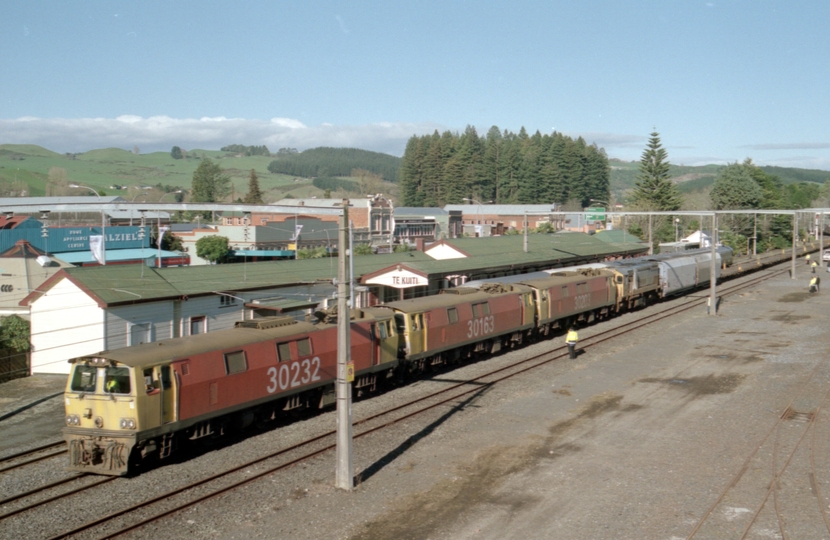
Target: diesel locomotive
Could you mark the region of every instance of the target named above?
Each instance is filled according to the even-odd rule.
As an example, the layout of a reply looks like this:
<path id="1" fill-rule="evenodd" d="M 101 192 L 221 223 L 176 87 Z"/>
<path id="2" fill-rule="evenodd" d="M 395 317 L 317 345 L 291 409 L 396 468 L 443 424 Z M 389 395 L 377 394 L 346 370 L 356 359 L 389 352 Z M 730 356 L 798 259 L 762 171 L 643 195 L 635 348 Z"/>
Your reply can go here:
<path id="1" fill-rule="evenodd" d="M 314 323 L 286 316 L 240 321 L 234 328 L 105 351 L 73 359 L 64 397 L 66 412 L 64 436 L 68 444 L 70 471 L 124 476 L 144 461 L 164 460 L 184 444 L 199 444 L 202 440 L 273 419 L 292 410 L 324 407 L 335 402 L 337 314 L 324 314 Z M 624 260 L 578 269 L 561 269 L 525 276 L 444 290 L 437 295 L 387 303 L 350 312 L 351 354 L 355 372 L 353 388 L 356 393 L 370 392 L 385 380 L 400 380 L 434 366 L 449 364 L 519 346 L 572 324 L 594 322 L 709 282 L 710 261 L 704 252 Z M 721 266 L 731 262 L 731 250 L 718 252 L 717 276 Z"/>

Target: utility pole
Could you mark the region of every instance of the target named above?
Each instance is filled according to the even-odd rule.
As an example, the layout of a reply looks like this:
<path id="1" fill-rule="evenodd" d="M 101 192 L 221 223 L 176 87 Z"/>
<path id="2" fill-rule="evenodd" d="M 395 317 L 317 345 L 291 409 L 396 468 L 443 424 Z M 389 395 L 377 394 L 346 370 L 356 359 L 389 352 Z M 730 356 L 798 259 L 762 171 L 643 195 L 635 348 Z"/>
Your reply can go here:
<path id="1" fill-rule="evenodd" d="M 710 282 L 709 315 L 714 317 L 717 313 L 717 292 L 716 288 L 717 276 L 717 246 L 717 214 L 713 212 L 713 223 L 712 232 L 710 240 L 711 246 L 710 277 Z"/>
<path id="2" fill-rule="evenodd" d="M 351 388 L 349 369 L 351 363 L 350 352 L 350 310 L 348 306 L 350 283 L 349 268 L 347 259 L 350 247 L 348 242 L 349 238 L 348 199 L 342 199 L 343 212 L 340 220 L 339 235 L 337 297 L 338 326 L 336 400 L 337 405 L 336 448 L 337 465 L 336 474 L 336 488 L 352 491 L 353 485 L 352 433 L 351 410 Z"/>
<path id="3" fill-rule="evenodd" d="M 753 243 L 753 256 L 757 256 L 757 214 L 754 214 L 754 222 Z"/>
<path id="4" fill-rule="evenodd" d="M 524 218 L 523 224 L 523 228 L 524 242 L 523 241 L 524 252 L 527 253 L 528 251 L 528 218 L 527 213 L 525 213 Z"/>
<path id="5" fill-rule="evenodd" d="M 791 261 L 791 279 L 796 280 L 796 247 L 798 234 L 797 223 L 797 212 L 794 211 L 793 216 L 792 248 Z"/>
<path id="6" fill-rule="evenodd" d="M 824 220 L 824 212 L 822 211 L 819 215 L 819 244 L 820 248 L 819 253 L 819 265 L 822 270 L 824 269 L 824 242 L 823 238 Z"/>
<path id="7" fill-rule="evenodd" d="M 649 245 L 648 252 L 649 256 L 654 254 L 653 244 L 652 227 L 652 216 L 650 213 L 648 216 L 648 241 Z"/>

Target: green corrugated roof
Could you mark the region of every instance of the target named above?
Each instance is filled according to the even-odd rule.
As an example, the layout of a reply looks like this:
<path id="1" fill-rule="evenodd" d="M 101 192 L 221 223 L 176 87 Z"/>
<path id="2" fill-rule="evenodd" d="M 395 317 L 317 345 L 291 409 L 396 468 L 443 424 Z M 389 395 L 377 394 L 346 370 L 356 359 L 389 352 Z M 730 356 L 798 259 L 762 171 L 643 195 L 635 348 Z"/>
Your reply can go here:
<path id="1" fill-rule="evenodd" d="M 111 304 L 209 294 L 213 291 L 240 291 L 299 283 L 330 281 L 336 277 L 338 270 L 338 258 L 327 258 L 167 268 L 152 268 L 141 265 L 123 265 L 71 268 L 65 270 L 79 285 L 94 294 L 106 304 Z M 533 234 L 528 236 L 529 252 L 523 252 L 523 239 L 521 235 L 486 238 L 455 239 L 446 242 L 471 255 L 467 258 L 443 260 L 435 260 L 420 251 L 377 255 L 355 256 L 354 261 L 355 276 L 366 275 L 396 264 L 402 264 L 427 274 L 440 274 L 546 263 L 570 263 L 573 259 L 617 253 L 643 253 L 644 246 L 636 243 L 610 244 L 583 233 L 545 235 Z"/>
<path id="2" fill-rule="evenodd" d="M 134 265 L 113 265 L 90 267 L 80 267 L 66 268 L 64 271 L 83 288 L 97 296 L 100 300 L 108 304 L 177 296 L 181 296 L 177 289 L 159 275 L 159 269 L 151 268 L 141 264 Z"/>
<path id="3" fill-rule="evenodd" d="M 164 268 L 153 268 L 142 265 L 115 265 L 67 268 L 66 272 L 82 287 L 95 295 L 106 304 L 206 294 L 215 291 L 243 290 L 322 280 L 330 281 L 336 277 L 338 270 L 337 257 L 329 258 L 271 261 L 251 263 Z M 358 256 L 354 258 L 355 275 L 360 275 L 402 262 L 433 260 L 422 252 L 408 252 L 391 254 Z"/>
<path id="4" fill-rule="evenodd" d="M 626 231 L 619 229 L 613 230 L 605 230 L 599 231 L 593 236 L 596 238 L 604 242 L 611 243 L 637 243 L 641 242 L 638 237 Z"/>

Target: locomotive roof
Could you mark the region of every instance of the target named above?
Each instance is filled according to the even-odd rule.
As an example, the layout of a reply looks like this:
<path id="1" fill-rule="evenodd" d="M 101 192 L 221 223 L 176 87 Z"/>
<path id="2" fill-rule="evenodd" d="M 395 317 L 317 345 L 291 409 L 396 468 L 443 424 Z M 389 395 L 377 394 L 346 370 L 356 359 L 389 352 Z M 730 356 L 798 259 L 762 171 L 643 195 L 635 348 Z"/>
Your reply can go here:
<path id="1" fill-rule="evenodd" d="M 274 340 L 314 331 L 335 327 L 336 324 L 297 322 L 290 324 L 262 329 L 247 327 L 238 327 L 201 334 L 170 339 L 101 352 L 80 357 L 76 360 L 98 357 L 113 360 L 128 366 L 154 365 L 158 363 L 219 350 L 229 351 L 250 344 L 268 340 Z M 358 322 L 370 319 L 382 319 L 388 316 L 386 311 L 375 309 L 365 309 L 362 318 L 352 320 Z M 267 321 L 268 319 L 256 319 L 248 322 Z"/>
<path id="2" fill-rule="evenodd" d="M 552 274 L 547 278 L 534 279 L 520 282 L 534 288 L 548 288 L 554 286 L 584 281 L 591 278 L 598 277 L 608 277 L 613 276 L 613 272 L 603 269 L 593 269 L 589 272 L 559 272 Z"/>
<path id="3" fill-rule="evenodd" d="M 460 304 L 472 302 L 480 302 L 518 292 L 529 292 L 530 289 L 517 284 L 512 284 L 513 292 L 494 293 L 484 292 L 480 290 L 476 289 L 461 287 L 452 290 L 457 293 L 445 293 L 417 298 L 390 302 L 383 305 L 384 307 L 389 308 L 407 313 L 414 312 L 418 312 L 441 307 L 451 307 Z"/>

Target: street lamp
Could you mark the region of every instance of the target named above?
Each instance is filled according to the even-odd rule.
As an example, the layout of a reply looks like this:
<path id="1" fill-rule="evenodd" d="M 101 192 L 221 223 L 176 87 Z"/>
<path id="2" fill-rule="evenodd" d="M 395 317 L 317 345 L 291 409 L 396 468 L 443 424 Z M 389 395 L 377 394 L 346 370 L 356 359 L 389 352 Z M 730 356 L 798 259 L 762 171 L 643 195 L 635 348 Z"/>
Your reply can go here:
<path id="1" fill-rule="evenodd" d="M 470 202 L 477 204 L 478 216 L 479 226 L 481 226 L 481 231 L 480 236 L 483 236 L 483 232 L 482 213 L 482 205 L 491 203 L 494 201 L 490 200 L 483 203 L 473 198 L 463 198 L 462 200 Z"/>
<path id="2" fill-rule="evenodd" d="M 679 242 L 679 224 L 680 220 L 679 218 L 675 218 L 675 220 L 676 238 L 675 243 Z"/>
<path id="3" fill-rule="evenodd" d="M 158 267 L 161 268 L 162 264 L 161 245 L 162 243 L 163 233 L 161 229 L 161 222 L 160 218 L 161 214 L 161 211 L 158 211 L 157 217 L 158 229 L 159 232 L 157 250 L 158 248 Z M 168 195 L 182 193 L 182 190 L 175 190 L 177 191 L 167 192 L 161 196 L 158 202 L 161 202 L 164 197 Z"/>
<path id="4" fill-rule="evenodd" d="M 101 258 L 99 261 L 101 265 L 106 265 L 106 219 L 104 210 L 102 208 L 101 213 L 102 221 L 101 244 Z M 69 187 L 75 189 L 80 189 L 78 188 L 86 189 L 93 192 L 98 198 L 100 201 L 101 197 L 97 191 L 90 187 L 77 184 L 73 184 L 69 184 Z"/>

